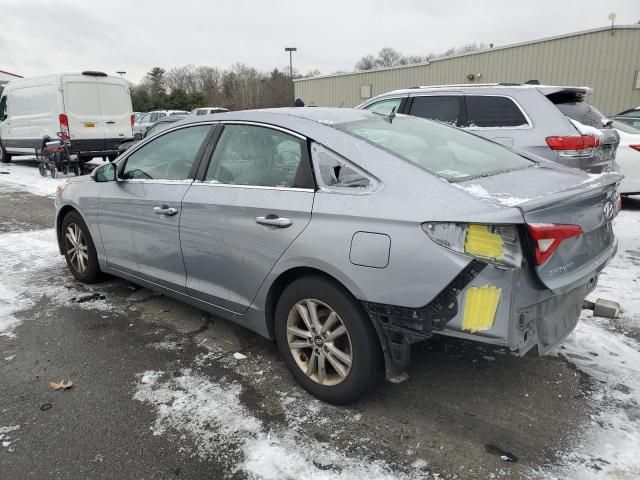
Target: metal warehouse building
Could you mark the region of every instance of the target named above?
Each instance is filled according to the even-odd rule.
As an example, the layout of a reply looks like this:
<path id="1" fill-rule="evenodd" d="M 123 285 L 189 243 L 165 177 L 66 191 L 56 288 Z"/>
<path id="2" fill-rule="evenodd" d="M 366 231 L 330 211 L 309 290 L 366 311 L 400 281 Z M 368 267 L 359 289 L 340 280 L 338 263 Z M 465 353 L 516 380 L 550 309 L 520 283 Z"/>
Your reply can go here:
<path id="1" fill-rule="evenodd" d="M 523 83 L 530 80 L 539 80 L 541 84 L 590 86 L 594 91 L 589 101 L 606 114 L 614 114 L 626 109 L 640 105 L 640 25 L 601 28 L 437 59 L 426 63 L 368 71 L 363 71 L 298 79 L 294 80 L 296 98 L 300 98 L 308 105 L 353 107 L 370 97 L 395 89 L 424 85 L 507 82 Z"/>

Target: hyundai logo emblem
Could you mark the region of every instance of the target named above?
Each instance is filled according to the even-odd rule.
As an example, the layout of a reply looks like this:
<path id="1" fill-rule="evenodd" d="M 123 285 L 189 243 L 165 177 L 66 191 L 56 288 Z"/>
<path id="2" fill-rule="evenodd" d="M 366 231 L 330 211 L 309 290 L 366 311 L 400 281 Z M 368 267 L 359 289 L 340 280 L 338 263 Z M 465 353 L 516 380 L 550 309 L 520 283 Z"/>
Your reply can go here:
<path id="1" fill-rule="evenodd" d="M 603 208 L 603 212 L 604 216 L 607 220 L 611 220 L 613 218 L 615 210 L 614 204 L 611 202 L 606 202 Z"/>

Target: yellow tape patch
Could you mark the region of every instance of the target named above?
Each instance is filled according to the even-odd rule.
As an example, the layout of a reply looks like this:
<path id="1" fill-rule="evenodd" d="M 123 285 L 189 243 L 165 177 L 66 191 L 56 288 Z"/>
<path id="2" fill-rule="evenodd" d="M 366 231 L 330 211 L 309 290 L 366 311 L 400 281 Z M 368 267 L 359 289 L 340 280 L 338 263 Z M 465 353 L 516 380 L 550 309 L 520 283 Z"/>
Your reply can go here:
<path id="1" fill-rule="evenodd" d="M 501 289 L 491 285 L 486 285 L 479 287 L 471 287 L 466 290 L 464 294 L 464 308 L 462 329 L 467 331 L 474 332 L 490 329 L 493 325 L 501 294 Z"/>
<path id="2" fill-rule="evenodd" d="M 464 248 L 466 253 L 473 255 L 477 255 L 493 259 L 500 259 L 503 254 L 504 243 L 501 235 L 497 233 L 493 233 L 489 231 L 488 227 L 484 225 L 472 224 L 467 229 Z"/>

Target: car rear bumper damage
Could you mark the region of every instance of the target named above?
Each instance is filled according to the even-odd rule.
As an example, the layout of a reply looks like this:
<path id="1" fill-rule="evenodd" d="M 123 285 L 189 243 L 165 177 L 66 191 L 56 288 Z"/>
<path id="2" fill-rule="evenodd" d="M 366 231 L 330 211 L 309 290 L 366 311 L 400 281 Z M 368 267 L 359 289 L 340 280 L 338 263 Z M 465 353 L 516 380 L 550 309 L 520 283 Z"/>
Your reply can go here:
<path id="1" fill-rule="evenodd" d="M 375 327 L 382 344 L 386 361 L 386 378 L 391 381 L 399 381 L 407 377 L 405 372 L 410 363 L 411 345 L 439 334 L 504 347 L 520 357 L 534 347 L 538 348 L 539 355 L 546 355 L 564 340 L 576 327 L 582 309 L 583 299 L 596 287 L 599 270 L 581 284 L 570 291 L 556 295 L 538 282 L 532 273 L 523 268 L 515 269 L 502 269 L 474 260 L 432 301 L 420 308 L 411 308 L 367 302 L 362 302 Z"/>

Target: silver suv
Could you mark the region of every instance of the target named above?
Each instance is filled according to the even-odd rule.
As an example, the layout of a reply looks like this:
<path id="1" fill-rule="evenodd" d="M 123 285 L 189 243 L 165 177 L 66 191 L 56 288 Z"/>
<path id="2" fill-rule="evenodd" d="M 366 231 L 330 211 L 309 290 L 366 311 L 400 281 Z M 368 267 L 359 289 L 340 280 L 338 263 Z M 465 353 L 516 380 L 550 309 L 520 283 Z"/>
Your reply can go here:
<path id="1" fill-rule="evenodd" d="M 389 92 L 368 100 L 357 107 L 380 113 L 389 114 L 395 107 L 395 113 L 402 113 L 447 123 L 470 131 L 493 141 L 518 150 L 540 156 L 567 166 L 595 173 L 613 170 L 619 135 L 610 125 L 611 121 L 585 101 L 591 90 L 587 87 L 504 84 L 484 84 L 480 85 L 452 85 L 417 87 Z"/>

